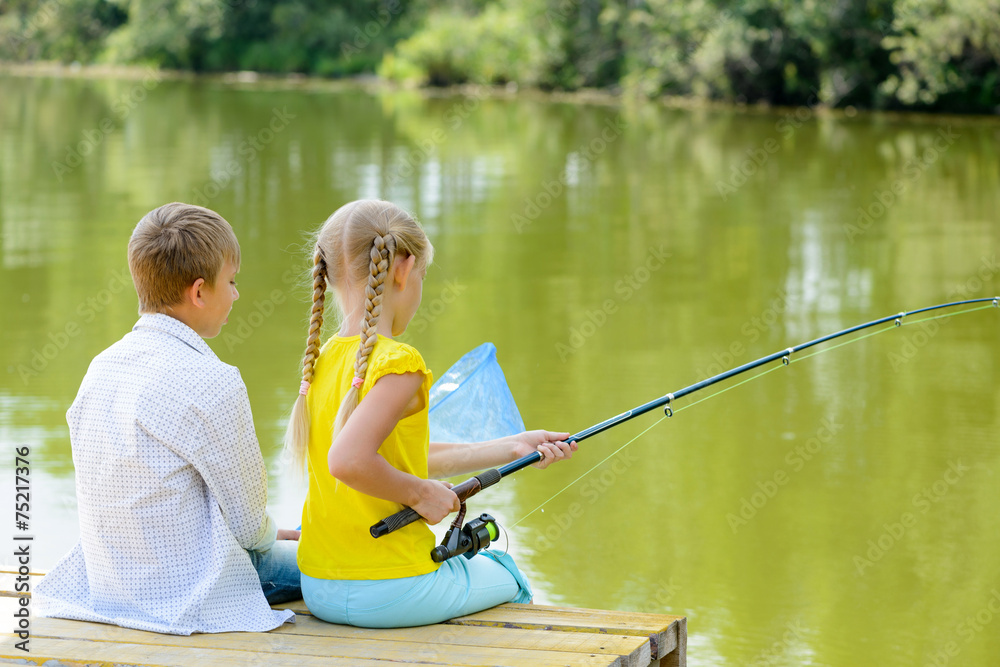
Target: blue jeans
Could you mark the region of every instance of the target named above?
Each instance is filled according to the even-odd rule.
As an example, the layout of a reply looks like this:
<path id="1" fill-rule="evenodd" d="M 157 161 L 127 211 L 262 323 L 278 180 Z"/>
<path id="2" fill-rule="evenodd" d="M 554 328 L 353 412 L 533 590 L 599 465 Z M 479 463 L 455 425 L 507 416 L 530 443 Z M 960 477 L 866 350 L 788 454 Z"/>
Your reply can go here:
<path id="1" fill-rule="evenodd" d="M 301 599 L 301 582 L 299 569 L 297 563 L 297 552 L 298 542 L 293 540 L 277 540 L 269 551 L 264 552 L 256 551 L 247 551 L 258 574 L 262 589 L 269 604 L 278 604 L 294 600 Z"/>
<path id="2" fill-rule="evenodd" d="M 333 623 L 375 628 L 405 627 L 431 624 L 483 610 L 507 602 L 530 602 L 532 595 L 530 586 L 509 555 L 483 551 L 470 560 L 460 556 L 445 561 L 436 571 L 418 576 L 381 580 L 330 580 L 301 575 L 303 599 L 311 613 L 318 618 Z"/>

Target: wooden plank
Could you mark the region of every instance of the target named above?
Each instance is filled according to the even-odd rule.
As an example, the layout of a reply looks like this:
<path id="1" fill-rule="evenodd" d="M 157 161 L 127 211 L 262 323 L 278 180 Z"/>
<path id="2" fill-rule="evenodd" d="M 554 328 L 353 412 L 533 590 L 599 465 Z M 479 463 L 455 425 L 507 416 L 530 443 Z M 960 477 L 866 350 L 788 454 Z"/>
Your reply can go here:
<path id="1" fill-rule="evenodd" d="M 623 667 L 646 667 L 651 661 L 650 643 L 647 638 L 576 632 L 554 632 L 539 630 L 515 630 L 491 627 L 435 625 L 393 629 L 371 629 L 331 624 L 305 614 L 298 614 L 295 623 L 287 623 L 265 634 L 304 635 L 339 640 L 366 639 L 379 642 L 406 643 L 420 643 L 451 648 L 457 654 L 461 654 L 464 647 L 494 647 L 604 655 L 606 659 L 602 664 L 613 664 L 617 657 Z M 55 623 L 77 624 L 88 628 L 85 637 L 92 638 L 107 634 L 107 629 L 115 626 L 62 619 L 35 618 L 32 627 L 33 636 L 60 637 Z M 324 655 L 337 653 L 324 646 Z M 242 635 L 257 636 L 251 633 L 238 633 Z"/>
<path id="2" fill-rule="evenodd" d="M 682 667 L 686 666 L 686 619 L 680 616 L 531 605 L 508 604 L 437 625 L 387 630 L 376 630 L 329 624 L 312 617 L 301 600 L 284 605 L 275 605 L 274 609 L 289 608 L 298 614 L 297 624 L 286 624 L 269 633 L 231 633 L 246 636 L 295 635 L 333 639 L 366 639 L 370 641 L 395 642 L 398 650 L 407 642 L 454 647 L 452 652 L 463 652 L 465 647 L 547 651 L 548 657 L 561 653 L 602 656 L 609 660 L 603 664 L 619 664 L 629 667 L 644 667 L 649 664 Z M 0 567 L 0 597 L 19 597 L 24 594 L 13 591 L 18 569 L 11 566 Z M 30 572 L 30 584 L 33 589 L 45 572 Z M 88 627 L 117 627 L 100 624 L 82 624 Z M 348 658 L 356 665 L 361 656 Z M 303 660 L 311 656 L 302 653 Z M 452 633 L 451 628 L 463 630 Z M 434 657 L 426 652 L 423 657 Z"/>
<path id="3" fill-rule="evenodd" d="M 654 647 L 653 658 L 657 659 L 670 653 L 678 646 L 678 623 L 684 617 L 650 614 L 553 607 L 507 603 L 498 607 L 448 621 L 445 624 L 459 624 L 553 630 L 568 632 L 576 631 L 648 636 Z"/>
<path id="4" fill-rule="evenodd" d="M 526 632 L 509 632 L 503 635 L 475 633 L 464 633 L 453 635 L 442 630 L 441 626 L 424 626 L 420 628 L 406 628 L 393 631 L 377 631 L 382 633 L 397 632 L 407 634 L 412 641 L 424 641 L 426 636 L 431 635 L 439 642 L 450 635 L 452 645 L 490 646 L 495 643 L 512 648 L 520 648 L 602 654 L 620 656 L 624 665 L 639 665 L 643 667 L 649 663 L 650 646 L 648 642 L 628 638 L 624 636 L 616 638 L 597 633 L 556 633 L 534 630 Z M 299 600 L 285 605 L 276 605 L 275 608 L 290 608 L 298 613 L 300 622 L 296 624 L 285 624 L 273 632 L 297 634 L 316 634 L 320 636 L 364 636 L 357 634 L 373 632 L 367 629 L 333 625 L 311 618 L 303 602 Z M 0 596 L 19 597 L 12 589 L 15 582 L 15 571 L 11 569 L 0 569 Z M 315 623 L 308 632 L 300 630 L 302 617 L 307 617 Z M 32 573 L 32 588 L 43 574 Z M 384 633 L 381 638 L 387 638 Z"/>
<path id="5" fill-rule="evenodd" d="M 470 625 L 513 629 L 578 632 L 646 637 L 650 640 L 652 656 L 654 660 L 667 655 L 676 649 L 678 640 L 677 622 L 685 617 L 637 612 L 626 612 L 524 604 L 507 603 L 488 610 L 467 616 L 444 621 L 443 625 Z M 274 607 L 291 609 L 298 614 L 309 614 L 303 601 L 295 601 Z"/>
<path id="6" fill-rule="evenodd" d="M 544 624 L 568 631 L 591 630 L 620 634 L 645 635 L 656 632 L 661 632 L 683 617 L 679 616 L 636 612 L 627 612 L 526 604 L 506 603 L 482 612 L 446 621 L 452 624 L 484 624 L 489 621 L 516 625 L 520 623 L 533 626 Z M 274 606 L 277 609 L 290 609 L 298 613 L 310 613 L 302 600 Z"/>
<path id="7" fill-rule="evenodd" d="M 515 648 L 601 654 L 621 657 L 625 667 L 646 667 L 651 661 L 650 643 L 646 637 L 577 632 L 558 632 L 490 627 L 446 625 L 442 624 L 405 628 L 376 630 L 331 624 L 307 614 L 299 613 L 294 624 L 288 622 L 270 633 L 300 634 L 342 638 L 369 638 L 384 642 L 404 641 L 454 646 L 499 646 Z"/>
<path id="8" fill-rule="evenodd" d="M 98 641 L 56 639 L 41 637 L 31 637 L 29 654 L 13 647 L 17 638 L 5 638 L 0 641 L 0 658 L 21 658 L 42 666 L 47 660 L 57 660 L 69 667 L 188 667 L 195 665 L 202 667 L 302 667 L 385 667 L 386 661 L 373 660 L 315 657 L 298 655 L 290 656 L 272 655 L 247 651 L 219 650 L 167 646 L 152 648 L 147 644 L 116 644 Z"/>
<path id="9" fill-rule="evenodd" d="M 627 634 L 646 634 L 664 629 L 683 616 L 635 612 L 627 612 L 528 604 L 506 603 L 490 609 L 446 622 L 457 622 L 465 619 L 494 620 L 509 622 L 516 622 L 523 619 L 525 623 L 537 624 L 539 617 L 556 618 L 558 625 L 595 628 L 605 628 L 609 630 L 632 631 Z M 302 599 L 279 605 L 274 605 L 274 609 L 291 609 L 297 613 L 310 614 Z"/>
<path id="10" fill-rule="evenodd" d="M 32 624 L 32 636 L 66 640 L 88 640 L 116 645 L 123 644 L 141 644 L 156 648 L 171 647 L 190 649 L 220 649 L 271 654 L 344 658 L 348 659 L 369 658 L 399 662 L 448 665 L 453 663 L 494 664 L 499 661 L 512 667 L 533 667 L 537 665 L 588 666 L 623 665 L 618 656 L 515 648 L 492 644 L 485 646 L 464 645 L 459 647 L 422 642 L 402 641 L 385 641 L 378 638 L 378 632 L 371 632 L 368 637 L 343 638 L 284 633 L 216 633 L 185 636 L 154 633 L 108 625 L 58 619 L 40 618 Z M 458 635 L 462 630 L 451 628 Z"/>
<path id="11" fill-rule="evenodd" d="M 5 570 L 0 571 L 0 597 L 21 597 L 26 595 L 30 598 L 30 592 L 41 579 L 44 575 L 40 573 L 30 573 L 28 576 L 29 592 L 25 593 L 20 592 L 16 592 L 14 585 L 18 583 L 17 578 L 19 576 L 16 571 Z"/>
<path id="12" fill-rule="evenodd" d="M 528 620 L 539 616 L 554 617 L 558 616 L 563 622 L 591 627 L 603 627 L 623 629 L 632 629 L 642 633 L 659 630 L 684 617 L 679 616 L 638 612 L 616 611 L 528 604 L 507 603 L 463 618 L 498 616 L 508 617 L 513 614 L 523 615 Z"/>
<path id="13" fill-rule="evenodd" d="M 686 667 L 686 649 L 687 637 L 686 618 L 682 618 L 677 622 L 678 632 L 678 636 L 676 649 L 661 657 L 658 662 L 651 663 L 660 667 Z"/>

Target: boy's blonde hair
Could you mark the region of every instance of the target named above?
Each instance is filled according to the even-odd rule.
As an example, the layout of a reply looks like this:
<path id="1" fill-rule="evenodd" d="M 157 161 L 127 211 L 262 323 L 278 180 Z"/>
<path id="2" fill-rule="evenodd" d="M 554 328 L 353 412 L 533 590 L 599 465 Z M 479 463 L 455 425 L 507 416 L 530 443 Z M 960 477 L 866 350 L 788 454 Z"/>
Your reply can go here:
<path id="1" fill-rule="evenodd" d="M 181 302 L 185 290 L 201 277 L 209 286 L 214 286 L 215 281 L 226 260 L 231 260 L 238 268 L 240 261 L 240 247 L 230 224 L 214 211 L 198 206 L 175 202 L 164 205 L 149 212 L 140 220 L 133 232 L 128 245 L 128 264 L 138 296 L 140 313 L 157 313 Z"/>
<path id="2" fill-rule="evenodd" d="M 397 258 L 402 261 L 412 255 L 416 258 L 414 270 L 421 271 L 432 262 L 433 248 L 423 230 L 413 217 L 392 203 L 380 200 L 358 200 L 344 205 L 331 215 L 318 232 L 313 251 L 313 287 L 311 311 L 302 375 L 303 382 L 312 382 L 315 362 L 319 355 L 320 335 L 324 317 L 325 297 L 328 285 L 334 288 L 342 316 L 344 312 L 343 294 L 351 289 L 365 293 L 365 313 L 361 326 L 360 342 L 354 366 L 354 376 L 363 380 L 367 372 L 369 356 L 377 340 L 376 328 L 379 320 L 385 281 Z M 297 470 L 303 470 L 308 445 L 310 420 L 305 397 L 300 394 L 295 402 L 285 437 L 285 449 Z M 352 385 L 340 404 L 334 427 L 333 435 L 340 430 L 359 403 L 359 390 Z"/>

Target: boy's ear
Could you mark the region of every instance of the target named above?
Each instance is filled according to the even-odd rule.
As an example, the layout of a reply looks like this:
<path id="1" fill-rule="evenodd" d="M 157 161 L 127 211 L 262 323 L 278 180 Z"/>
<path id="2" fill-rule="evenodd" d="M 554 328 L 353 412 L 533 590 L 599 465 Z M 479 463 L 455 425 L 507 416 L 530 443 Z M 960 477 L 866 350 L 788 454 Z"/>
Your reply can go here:
<path id="1" fill-rule="evenodd" d="M 416 258 L 415 255 L 409 255 L 406 259 L 395 263 L 394 274 L 394 278 L 400 290 L 405 289 L 407 281 L 414 267 Z"/>
<path id="2" fill-rule="evenodd" d="M 206 286 L 204 278 L 197 278 L 190 286 L 184 290 L 183 297 L 183 303 L 192 305 L 198 308 L 202 308 L 205 304 L 203 296 L 203 292 Z"/>

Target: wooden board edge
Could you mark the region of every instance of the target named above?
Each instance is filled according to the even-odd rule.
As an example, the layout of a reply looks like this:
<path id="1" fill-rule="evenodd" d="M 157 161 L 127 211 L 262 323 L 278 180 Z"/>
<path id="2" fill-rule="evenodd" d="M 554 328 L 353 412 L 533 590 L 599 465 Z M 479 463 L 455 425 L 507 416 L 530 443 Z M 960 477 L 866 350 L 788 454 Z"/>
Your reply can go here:
<path id="1" fill-rule="evenodd" d="M 654 660 L 651 664 L 661 667 L 686 667 L 687 623 L 687 618 L 681 618 L 676 624 L 675 646 L 672 650 L 661 654 L 658 660 Z"/>

